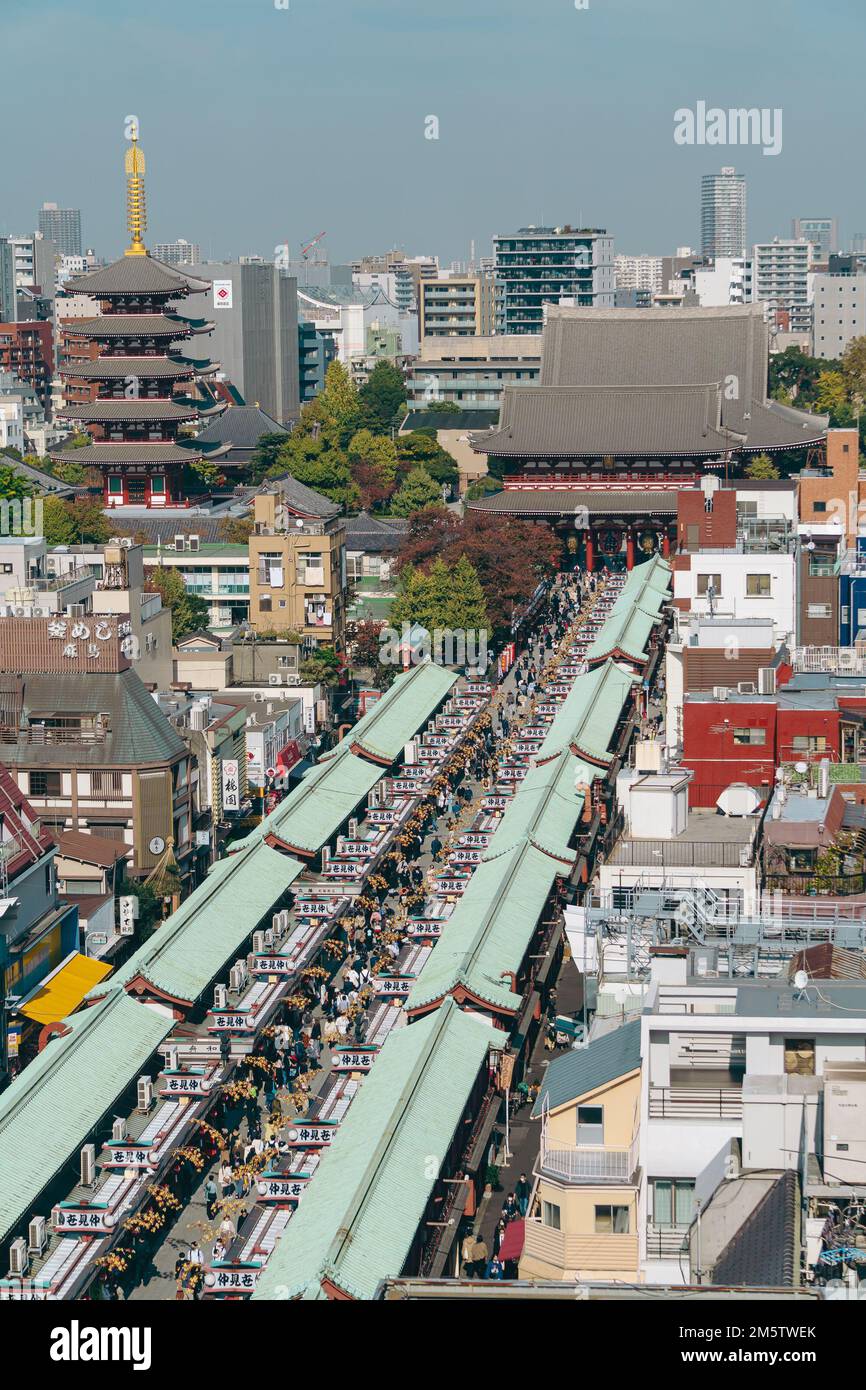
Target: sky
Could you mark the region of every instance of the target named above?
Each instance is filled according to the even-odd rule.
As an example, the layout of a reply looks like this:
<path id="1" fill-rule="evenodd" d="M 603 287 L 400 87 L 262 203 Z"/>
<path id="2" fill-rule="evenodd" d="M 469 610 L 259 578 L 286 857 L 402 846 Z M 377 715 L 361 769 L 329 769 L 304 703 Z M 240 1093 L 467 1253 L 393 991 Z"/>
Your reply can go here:
<path id="1" fill-rule="evenodd" d="M 197 240 L 206 259 L 272 253 L 287 239 L 294 253 L 322 230 L 332 263 L 401 246 L 408 254 L 439 254 L 443 264 L 490 252 L 492 235 L 530 224 L 598 226 L 613 234 L 616 251 L 668 254 L 678 245 L 698 246 L 700 177 L 731 163 L 748 178 L 748 241 L 790 235 L 792 216 L 837 216 L 843 243 L 866 228 L 866 189 L 860 168 L 866 125 L 861 73 L 866 36 L 866 4 L 857 0 L 535 0 L 56 0 L 0 0 L 4 81 L 0 87 L 0 235 L 31 231 L 43 200 L 81 208 L 84 241 L 106 257 L 125 248 L 124 121 L 136 114 L 147 159 L 148 241 Z M 782 109 L 782 150 L 774 157 L 750 146 L 691 146 L 674 143 L 675 111 L 706 106 Z"/>

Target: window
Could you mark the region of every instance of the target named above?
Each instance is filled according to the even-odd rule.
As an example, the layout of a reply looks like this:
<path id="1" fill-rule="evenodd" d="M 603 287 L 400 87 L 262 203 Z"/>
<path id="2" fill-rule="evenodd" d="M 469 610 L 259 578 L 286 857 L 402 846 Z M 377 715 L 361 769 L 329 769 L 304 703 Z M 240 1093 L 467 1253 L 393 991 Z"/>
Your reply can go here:
<path id="1" fill-rule="evenodd" d="M 711 585 L 714 592 L 715 597 L 720 596 L 722 591 L 721 584 L 721 575 L 715 574 L 699 574 L 697 577 L 697 592 L 698 596 L 706 596 Z"/>
<path id="2" fill-rule="evenodd" d="M 590 1145 L 599 1146 L 604 1144 L 603 1106 L 577 1106 L 577 1120 L 576 1141 L 577 1145 Z"/>
<path id="3" fill-rule="evenodd" d="M 738 745 L 764 745 L 766 742 L 766 730 L 762 728 L 733 728 L 733 742 Z"/>
<path id="4" fill-rule="evenodd" d="M 792 751 L 799 752 L 813 753 L 818 752 L 823 753 L 826 749 L 826 740 L 825 736 L 802 735 L 795 735 L 792 739 Z"/>
<path id="5" fill-rule="evenodd" d="M 785 1074 L 790 1075 L 815 1076 L 815 1038 L 785 1038 Z"/>
<path id="6" fill-rule="evenodd" d="M 164 476 L 156 475 L 151 476 L 151 493 L 158 495 L 165 494 L 166 489 Z"/>
<path id="7" fill-rule="evenodd" d="M 813 504 L 813 511 L 816 513 L 826 513 L 827 509 L 827 505 L 826 501 L 815 501 Z"/>
<path id="8" fill-rule="evenodd" d="M 113 770 L 103 770 L 91 772 L 91 795 L 106 797 L 122 795 L 122 772 Z"/>
<path id="9" fill-rule="evenodd" d="M 272 613 L 272 597 L 268 594 L 259 595 L 259 608 L 261 613 Z"/>
<path id="10" fill-rule="evenodd" d="M 695 1181 L 690 1179 L 678 1179 L 674 1180 L 656 1179 L 653 1183 L 653 1224 L 657 1227 L 685 1227 L 690 1225 L 694 1213 Z"/>
<path id="11" fill-rule="evenodd" d="M 109 493 L 113 495 L 122 495 L 123 491 L 123 482 L 121 477 L 117 476 L 109 476 Z"/>
<path id="12" fill-rule="evenodd" d="M 700 529 L 699 525 L 691 523 L 686 526 L 686 543 L 688 549 L 698 549 L 700 542 Z"/>
<path id="13" fill-rule="evenodd" d="M 62 794 L 62 774 L 58 771 L 31 771 L 29 777 L 29 795 L 38 797 L 51 796 L 58 796 Z"/>
<path id="14" fill-rule="evenodd" d="M 807 614 L 809 619 L 823 619 L 832 617 L 832 607 L 830 603 L 809 603 L 807 606 Z"/>
<path id="15" fill-rule="evenodd" d="M 541 1205 L 542 1217 L 542 1224 L 556 1230 L 561 1230 L 561 1211 L 560 1206 L 543 1200 Z"/>
<path id="16" fill-rule="evenodd" d="M 596 1206 L 595 1207 L 595 1233 L 629 1234 L 629 1208 L 625 1206 Z"/>
<path id="17" fill-rule="evenodd" d="M 814 550 L 809 556 L 809 574 L 813 577 L 833 577 L 835 573 L 836 559 L 832 552 Z"/>
<path id="18" fill-rule="evenodd" d="M 750 574 L 746 576 L 746 592 L 748 597 L 755 597 L 762 598 L 771 596 L 771 576 L 768 574 Z"/>

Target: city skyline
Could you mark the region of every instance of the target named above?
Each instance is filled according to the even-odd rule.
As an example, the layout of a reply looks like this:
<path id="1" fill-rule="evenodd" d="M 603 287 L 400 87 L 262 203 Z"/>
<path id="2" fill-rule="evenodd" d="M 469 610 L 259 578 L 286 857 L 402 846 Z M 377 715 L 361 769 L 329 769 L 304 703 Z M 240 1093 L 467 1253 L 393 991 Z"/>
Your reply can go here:
<path id="1" fill-rule="evenodd" d="M 212 259 L 259 253 L 268 259 L 287 238 L 294 251 L 324 227 L 329 258 L 336 262 L 396 246 L 465 262 L 473 239 L 479 255 L 488 253 L 492 236 L 529 224 L 604 226 L 619 252 L 667 254 L 677 245 L 698 245 L 700 179 L 733 163 L 749 188 L 748 245 L 787 234 L 792 218 L 822 213 L 839 219 L 843 246 L 866 224 L 866 213 L 845 161 L 865 121 L 855 102 L 857 40 L 866 21 L 841 0 L 831 0 L 819 28 L 803 0 L 785 6 L 790 29 L 785 73 L 766 75 L 764 56 L 779 16 L 734 0 L 725 30 L 680 0 L 663 0 L 648 13 L 634 0 L 609 0 L 579 11 L 566 0 L 540 0 L 530 9 L 516 0 L 481 0 L 469 18 L 457 0 L 442 0 L 432 12 L 394 0 L 377 0 L 360 10 L 345 0 L 323 7 L 295 0 L 287 10 L 214 1 L 197 14 L 154 0 L 145 27 L 100 0 L 83 0 L 73 14 L 49 2 L 52 33 L 60 49 L 99 55 L 100 101 L 90 103 L 90 65 L 65 65 L 34 120 L 28 158 L 8 168 L 0 235 L 29 230 L 45 200 L 82 209 L 85 242 L 109 259 L 123 248 L 123 206 L 116 193 L 117 137 L 127 115 L 137 114 L 150 159 L 150 237 L 163 243 L 187 235 Z M 784 146 L 774 160 L 749 145 L 683 146 L 674 142 L 674 113 L 704 100 L 708 106 L 783 110 Z M 5 92 L 10 111 L 23 99 L 27 68 L 21 61 L 46 18 L 11 0 L 5 13 L 9 74 Z M 174 35 L 182 54 L 169 90 L 163 72 L 167 38 Z M 802 97 L 802 64 L 833 73 L 811 85 L 808 104 Z M 670 70 L 667 34 L 676 23 L 680 67 Z M 190 178 L 190 136 L 199 126 L 203 141 Z M 834 14 L 845 23 L 851 44 L 835 44 Z M 826 141 L 827 128 L 847 130 L 837 149 Z M 56 132 L 74 136 L 73 160 Z M 369 74 L 364 96 L 357 96 L 360 73 Z M 367 155 L 359 159 L 359 117 Z M 807 200 L 801 186 L 805 168 L 810 169 Z M 820 124 L 812 120 L 816 102 L 825 112 Z M 129 68 L 130 41 L 139 65 Z"/>

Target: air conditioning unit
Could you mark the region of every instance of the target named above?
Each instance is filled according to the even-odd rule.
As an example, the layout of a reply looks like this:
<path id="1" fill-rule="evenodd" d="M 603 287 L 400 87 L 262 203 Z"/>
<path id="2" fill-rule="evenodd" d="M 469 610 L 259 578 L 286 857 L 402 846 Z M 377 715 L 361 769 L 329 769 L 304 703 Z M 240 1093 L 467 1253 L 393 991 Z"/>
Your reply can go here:
<path id="1" fill-rule="evenodd" d="M 227 987 L 223 984 L 217 984 L 214 989 L 214 1009 L 217 1011 L 225 1010 L 227 1006 Z"/>
<path id="2" fill-rule="evenodd" d="M 80 1182 L 83 1187 L 93 1187 L 96 1179 L 96 1157 L 95 1144 L 89 1143 L 80 1150 Z"/>
<path id="3" fill-rule="evenodd" d="M 112 1127 L 112 1140 L 117 1143 L 121 1143 L 125 1141 L 127 1137 L 127 1122 L 125 1117 L 118 1117 L 114 1119 Z"/>
<path id="4" fill-rule="evenodd" d="M 277 936 L 282 936 L 288 928 L 289 924 L 289 912 L 286 908 L 275 913 L 272 920 L 273 930 Z"/>
<path id="5" fill-rule="evenodd" d="M 758 690 L 761 695 L 771 695 L 776 693 L 776 672 L 775 668 L 760 668 L 758 672 Z"/>
<path id="6" fill-rule="evenodd" d="M 31 1220 L 28 1227 L 28 1249 L 30 1254 L 41 1256 L 45 1249 L 47 1242 L 47 1229 L 45 1216 L 34 1216 Z"/>
<path id="7" fill-rule="evenodd" d="M 252 941 L 252 945 L 253 955 L 265 954 L 265 933 L 262 931 L 253 932 Z"/>
<path id="8" fill-rule="evenodd" d="M 283 679 L 281 674 L 277 673 L 271 673 L 268 677 L 268 684 L 272 686 L 278 686 L 283 684 Z"/>
<path id="9" fill-rule="evenodd" d="M 272 927 L 266 929 L 263 934 L 265 953 L 271 950 L 274 944 L 274 931 Z"/>
<path id="10" fill-rule="evenodd" d="M 297 672 L 291 672 L 285 675 L 285 684 L 292 687 L 299 687 L 301 684 L 301 675 Z"/>
<path id="11" fill-rule="evenodd" d="M 153 1086 L 152 1079 L 148 1076 L 142 1076 L 138 1078 L 137 1089 L 137 1109 L 139 1113 L 148 1114 L 153 1104 Z"/>
<path id="12" fill-rule="evenodd" d="M 253 698 L 254 702 L 264 702 L 267 698 L 265 692 L 261 691 L 257 691 L 253 693 Z"/>
<path id="13" fill-rule="evenodd" d="M 184 551 L 186 547 L 185 537 L 182 535 L 175 535 L 174 540 L 174 547 L 175 551 Z"/>
<path id="14" fill-rule="evenodd" d="M 358 819 L 353 817 L 348 820 L 348 837 L 351 841 L 358 837 Z"/>
<path id="15" fill-rule="evenodd" d="M 838 653 L 837 662 L 839 670 L 856 670 L 857 662 L 857 652 L 851 648 L 839 648 Z"/>
<path id="16" fill-rule="evenodd" d="M 133 537 L 122 537 L 119 542 L 121 547 L 129 549 L 135 544 Z"/>
<path id="17" fill-rule="evenodd" d="M 187 538 L 187 546 L 190 551 L 199 551 L 200 547 L 200 536 L 197 534 L 190 534 Z"/>
<path id="18" fill-rule="evenodd" d="M 238 994 L 243 989 L 245 980 L 246 972 L 244 964 L 236 964 L 230 969 L 229 984 L 229 990 Z"/>
<path id="19" fill-rule="evenodd" d="M 29 1258 L 27 1248 L 27 1243 L 23 1237 L 19 1237 L 10 1245 L 10 1262 L 9 1271 L 10 1275 L 25 1276 L 29 1268 Z"/>
<path id="20" fill-rule="evenodd" d="M 754 682 L 738 682 L 737 689 L 739 694 L 743 694 L 745 695 L 758 693 L 757 688 Z"/>
<path id="21" fill-rule="evenodd" d="M 715 686 L 713 689 L 713 698 L 718 701 L 726 701 L 728 697 L 728 687 L 724 686 Z"/>
<path id="22" fill-rule="evenodd" d="M 178 1071 L 178 1047 L 173 1044 L 166 1047 L 165 1052 L 165 1069 L 169 1071 Z"/>

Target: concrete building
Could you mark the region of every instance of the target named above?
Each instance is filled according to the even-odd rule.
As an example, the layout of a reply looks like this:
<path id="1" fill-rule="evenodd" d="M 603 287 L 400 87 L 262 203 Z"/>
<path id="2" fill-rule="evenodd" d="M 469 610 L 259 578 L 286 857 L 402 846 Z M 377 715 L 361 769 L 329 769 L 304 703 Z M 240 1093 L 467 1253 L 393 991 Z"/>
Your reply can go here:
<path id="1" fill-rule="evenodd" d="M 298 633 L 307 651 L 322 645 L 343 648 L 346 605 L 346 529 L 338 505 L 288 476 L 265 486 L 254 498 L 254 532 L 249 541 L 250 622 L 255 632 Z"/>
<path id="2" fill-rule="evenodd" d="M 55 203 L 47 202 L 42 205 L 38 215 L 38 229 L 41 236 L 55 245 L 59 253 L 64 256 L 78 257 L 82 256 L 81 214 L 79 209 L 61 208 Z"/>
<path id="3" fill-rule="evenodd" d="M 215 325 L 207 350 L 225 378 L 235 386 L 247 404 L 259 406 L 283 425 L 299 415 L 298 311 L 296 282 L 280 273 L 273 265 L 249 262 L 203 262 L 191 267 L 189 274 L 212 285 L 206 312 Z"/>
<path id="4" fill-rule="evenodd" d="M 463 274 L 459 275 L 446 272 L 435 279 L 424 279 L 420 285 L 420 338 L 432 336 L 445 338 L 475 336 L 488 336 L 494 332 L 495 316 L 494 279 L 489 276 Z"/>
<path id="5" fill-rule="evenodd" d="M 382 328 L 397 330 L 400 336 L 400 352 L 411 356 L 418 351 L 418 316 L 414 307 L 404 307 L 399 300 L 391 300 L 385 291 L 375 286 L 364 288 L 354 285 L 348 286 L 315 287 L 297 291 L 299 317 L 312 326 L 321 334 L 332 338 L 338 359 L 348 366 L 352 358 L 365 356 L 368 351 L 368 330 L 375 324 Z"/>
<path id="6" fill-rule="evenodd" d="M 419 354 L 412 366 L 407 382 L 407 403 L 409 407 L 422 408 L 441 401 L 449 401 L 468 409 L 497 409 L 504 388 L 509 385 L 530 384 L 538 379 L 541 368 L 541 336 L 526 334 L 498 335 L 461 338 L 458 343 L 449 338 L 426 337 L 422 342 Z"/>
<path id="7" fill-rule="evenodd" d="M 812 356 L 831 360 L 840 358 L 851 340 L 866 334 L 866 271 L 853 274 L 834 274 L 826 272 L 817 272 L 809 276 L 809 294 L 813 301 Z"/>
<path id="8" fill-rule="evenodd" d="M 615 286 L 613 239 L 602 229 L 576 229 L 569 227 L 530 227 L 494 237 L 496 294 L 496 333 L 510 335 L 541 334 L 547 304 L 559 304 L 564 298 L 579 307 L 614 308 Z"/>
<path id="9" fill-rule="evenodd" d="M 737 174 L 733 166 L 722 167 L 720 174 L 706 174 L 701 179 L 701 253 L 713 257 L 746 257 L 746 177 Z"/>
<path id="10" fill-rule="evenodd" d="M 755 244 L 753 251 L 753 296 L 755 300 L 763 302 L 771 330 L 796 333 L 812 333 L 812 308 L 810 298 L 809 274 L 812 261 L 812 246 L 807 240 L 783 240 L 776 238 L 772 242 Z"/>
<path id="11" fill-rule="evenodd" d="M 15 260 L 13 248 L 8 238 L 0 238 L 0 321 L 11 322 L 16 318 L 16 297 Z"/>
<path id="12" fill-rule="evenodd" d="M 52 326 L 49 322 L 29 321 L 25 322 L 0 322 L 0 372 L 10 372 L 33 389 L 43 409 L 47 409 L 51 399 L 51 385 L 54 372 L 54 347 Z"/>
<path id="13" fill-rule="evenodd" d="M 837 218 L 827 217 L 792 218 L 792 237 L 796 240 L 805 239 L 811 243 L 815 251 L 814 260 L 826 264 L 830 255 L 839 251 Z"/>
<path id="14" fill-rule="evenodd" d="M 176 537 L 173 544 L 144 547 L 144 565 L 146 571 L 159 567 L 175 570 L 179 573 L 188 591 L 205 600 L 209 606 L 207 622 L 209 629 L 217 634 L 229 632 L 249 618 L 249 553 L 247 545 L 202 541 L 198 537 L 187 534 Z M 178 675 L 176 679 L 187 679 Z"/>

